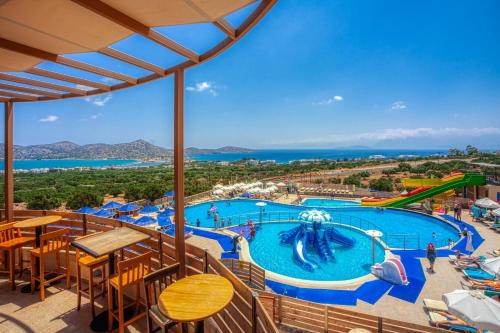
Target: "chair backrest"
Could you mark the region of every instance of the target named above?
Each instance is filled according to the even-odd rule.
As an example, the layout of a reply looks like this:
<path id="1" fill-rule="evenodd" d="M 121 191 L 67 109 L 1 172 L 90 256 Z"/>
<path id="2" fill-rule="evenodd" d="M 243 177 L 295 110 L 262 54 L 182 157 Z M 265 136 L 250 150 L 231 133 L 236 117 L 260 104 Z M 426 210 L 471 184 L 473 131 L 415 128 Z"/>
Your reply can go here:
<path id="1" fill-rule="evenodd" d="M 149 274 L 144 277 L 144 292 L 146 303 L 148 310 L 153 305 L 158 303 L 158 298 L 162 291 L 170 284 L 174 282 L 178 278 L 180 270 L 180 266 L 179 262 L 174 264 L 160 269 Z"/>
<path id="2" fill-rule="evenodd" d="M 11 240 L 22 236 L 19 229 L 14 227 L 15 222 L 10 222 L 12 223 L 8 223 L 0 224 L 0 243 L 3 242 Z"/>
<path id="3" fill-rule="evenodd" d="M 119 287 L 125 287 L 129 285 L 134 284 L 143 279 L 151 270 L 151 261 L 152 253 L 151 251 L 133 258 L 118 262 Z"/>
<path id="4" fill-rule="evenodd" d="M 70 238 L 69 236 L 70 232 L 70 228 L 65 228 L 59 230 L 43 234 L 40 237 L 40 255 L 47 254 L 53 252 L 59 251 L 62 249 L 69 249 Z"/>

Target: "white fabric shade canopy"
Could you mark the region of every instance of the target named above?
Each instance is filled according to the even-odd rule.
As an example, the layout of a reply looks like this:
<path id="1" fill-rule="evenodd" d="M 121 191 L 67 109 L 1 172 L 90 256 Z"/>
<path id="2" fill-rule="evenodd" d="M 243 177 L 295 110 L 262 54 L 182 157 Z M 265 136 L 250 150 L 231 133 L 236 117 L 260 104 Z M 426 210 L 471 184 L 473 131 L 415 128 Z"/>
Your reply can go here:
<path id="1" fill-rule="evenodd" d="M 443 295 L 443 300 L 448 307 L 449 312 L 460 317 L 470 325 L 474 327 L 495 332 L 500 332 L 500 303 L 486 296 L 479 291 L 461 290 L 456 290 L 454 291 Z"/>
<path id="2" fill-rule="evenodd" d="M 484 198 L 476 200 L 474 204 L 479 207 L 489 209 L 495 209 L 500 208 L 500 204 L 488 198 Z"/>

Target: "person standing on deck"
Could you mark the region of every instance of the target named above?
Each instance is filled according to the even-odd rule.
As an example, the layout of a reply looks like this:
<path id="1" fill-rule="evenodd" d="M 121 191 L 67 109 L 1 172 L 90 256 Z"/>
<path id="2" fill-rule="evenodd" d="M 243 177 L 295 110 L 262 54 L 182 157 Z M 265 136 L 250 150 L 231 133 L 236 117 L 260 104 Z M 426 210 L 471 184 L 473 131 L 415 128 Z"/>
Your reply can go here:
<path id="1" fill-rule="evenodd" d="M 437 255 L 435 247 L 433 243 L 429 243 L 426 250 L 426 258 L 428 259 L 430 266 L 428 270 L 431 273 L 435 273 L 434 266 L 434 265 Z"/>

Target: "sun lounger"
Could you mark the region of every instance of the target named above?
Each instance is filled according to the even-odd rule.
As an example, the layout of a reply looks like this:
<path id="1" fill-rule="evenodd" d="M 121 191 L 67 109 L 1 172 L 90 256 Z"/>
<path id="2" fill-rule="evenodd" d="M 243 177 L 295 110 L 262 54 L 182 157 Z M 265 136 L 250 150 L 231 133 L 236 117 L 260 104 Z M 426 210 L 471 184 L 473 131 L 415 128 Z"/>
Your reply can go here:
<path id="1" fill-rule="evenodd" d="M 483 280 L 488 279 L 493 280 L 497 277 L 483 270 L 479 269 L 465 268 L 467 269 L 463 269 L 463 272 L 465 276 L 472 279 Z"/>
<path id="2" fill-rule="evenodd" d="M 445 327 L 455 331 L 463 332 L 472 333 L 478 332 L 479 331 L 475 328 L 469 326 L 453 324 L 440 324 L 443 325 L 439 327 Z M 448 321 L 448 319 L 444 316 L 439 313 L 433 311 L 429 311 L 428 316 L 429 314 L 429 320 L 432 325 L 435 326 L 437 322 Z"/>
<path id="3" fill-rule="evenodd" d="M 423 301 L 424 307 L 426 310 L 431 311 L 448 311 L 448 307 L 447 306 L 443 301 L 439 300 L 428 299 L 424 299 Z"/>

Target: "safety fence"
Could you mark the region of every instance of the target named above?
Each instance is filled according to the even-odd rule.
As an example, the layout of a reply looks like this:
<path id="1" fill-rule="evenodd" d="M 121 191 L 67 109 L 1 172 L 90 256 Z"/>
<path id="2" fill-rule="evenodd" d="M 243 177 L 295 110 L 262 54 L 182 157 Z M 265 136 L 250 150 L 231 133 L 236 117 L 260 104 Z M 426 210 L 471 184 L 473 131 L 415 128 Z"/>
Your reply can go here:
<path id="1" fill-rule="evenodd" d="M 250 262 L 243 261 L 235 259 L 221 259 L 221 262 L 234 274 L 244 282 L 250 287 L 254 289 L 261 290 L 265 290 L 265 270 L 258 266 Z"/>
<path id="2" fill-rule="evenodd" d="M 384 333 L 441 333 L 446 331 L 442 329 L 385 318 L 361 313 L 329 305 L 315 303 L 266 292 L 260 292 L 258 297 L 269 315 L 282 331 L 292 331 L 320 333 L 339 333 L 348 332 L 352 329 L 361 328 L 371 332 Z"/>

